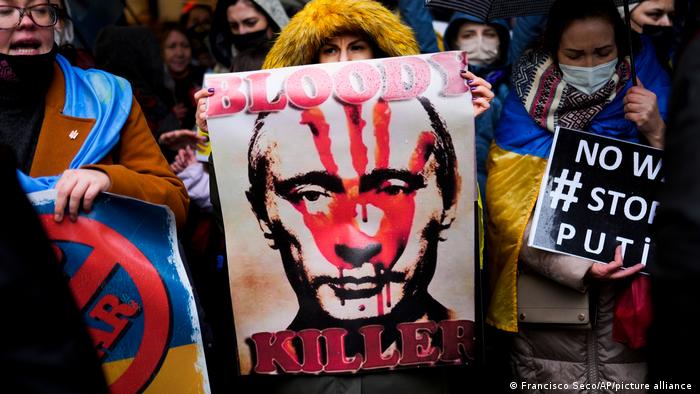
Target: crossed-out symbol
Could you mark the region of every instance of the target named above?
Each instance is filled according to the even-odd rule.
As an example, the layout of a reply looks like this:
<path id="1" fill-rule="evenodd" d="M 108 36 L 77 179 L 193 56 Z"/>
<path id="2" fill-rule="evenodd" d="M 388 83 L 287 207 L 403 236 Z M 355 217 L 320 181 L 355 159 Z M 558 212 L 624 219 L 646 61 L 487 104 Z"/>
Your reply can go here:
<path id="1" fill-rule="evenodd" d="M 112 393 L 136 393 L 149 383 L 156 373 L 166 352 L 170 333 L 170 305 L 167 291 L 158 272 L 150 261 L 127 239 L 113 229 L 100 222 L 81 216 L 76 222 L 64 221 L 60 223 L 55 222 L 52 214 L 42 214 L 40 219 L 52 242 L 73 242 L 93 247 L 92 251 L 77 271 L 71 278 L 69 283 L 77 305 L 83 312 L 100 293 L 113 270 L 118 266 L 124 269 L 134 283 L 139 292 L 142 303 L 144 327 L 143 334 L 137 351 L 132 361 L 125 371 L 109 386 Z"/>

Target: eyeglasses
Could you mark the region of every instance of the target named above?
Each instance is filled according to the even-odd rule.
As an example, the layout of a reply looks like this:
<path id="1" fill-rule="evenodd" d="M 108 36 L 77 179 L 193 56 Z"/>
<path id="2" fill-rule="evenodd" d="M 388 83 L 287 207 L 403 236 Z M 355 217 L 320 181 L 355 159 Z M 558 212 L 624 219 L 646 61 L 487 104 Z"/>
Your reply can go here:
<path id="1" fill-rule="evenodd" d="M 56 6 L 51 4 L 40 4 L 24 8 L 4 5 L 0 5 L 0 30 L 5 30 L 15 28 L 21 24 L 22 19 L 26 14 L 38 27 L 50 27 L 55 25 L 58 20 L 58 10 Z"/>

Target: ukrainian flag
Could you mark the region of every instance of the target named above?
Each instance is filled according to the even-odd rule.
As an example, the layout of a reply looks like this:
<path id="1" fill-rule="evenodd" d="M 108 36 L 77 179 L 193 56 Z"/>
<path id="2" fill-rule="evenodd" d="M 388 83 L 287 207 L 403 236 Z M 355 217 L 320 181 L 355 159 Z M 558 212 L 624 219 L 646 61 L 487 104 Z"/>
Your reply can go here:
<path id="1" fill-rule="evenodd" d="M 552 132 L 536 124 L 515 92 L 511 91 L 505 102 L 501 120 L 497 128 L 487 162 L 488 175 L 486 188 L 487 230 L 487 263 L 490 276 L 491 299 L 487 314 L 486 321 L 493 326 L 506 331 L 517 332 L 517 285 L 518 257 L 522 244 L 525 228 L 535 206 L 554 136 Z M 639 142 L 639 135 L 635 125 L 624 117 L 623 98 L 632 84 L 629 80 L 627 84 L 592 120 L 586 131 L 605 136 L 633 142 Z M 657 60 L 651 42 L 643 38 L 642 49 L 635 59 L 637 75 L 647 89 L 655 93 L 662 118 L 666 120 L 666 111 L 670 90 L 670 79 Z"/>

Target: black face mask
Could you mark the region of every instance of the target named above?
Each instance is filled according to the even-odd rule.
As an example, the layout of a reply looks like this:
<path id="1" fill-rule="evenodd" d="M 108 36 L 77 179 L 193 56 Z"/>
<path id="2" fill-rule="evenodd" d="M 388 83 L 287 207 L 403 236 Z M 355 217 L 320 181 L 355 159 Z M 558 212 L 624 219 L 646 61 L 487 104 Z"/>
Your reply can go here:
<path id="1" fill-rule="evenodd" d="M 672 42 L 674 35 L 673 36 L 674 30 L 672 26 L 664 26 L 646 25 L 642 25 L 642 34 L 651 38 L 655 42 L 662 43 L 666 43 L 670 44 Z"/>
<path id="2" fill-rule="evenodd" d="M 643 25 L 642 28 L 642 34 L 650 38 L 658 56 L 663 59 L 662 64 L 666 62 L 671 51 L 671 49 L 674 43 L 674 28 L 671 26 L 665 26 Z"/>
<path id="3" fill-rule="evenodd" d="M 202 39 L 206 37 L 210 33 L 211 27 L 210 23 L 202 23 L 196 24 L 189 28 L 187 32 L 189 36 L 198 39 Z"/>
<path id="4" fill-rule="evenodd" d="M 270 40 L 267 36 L 267 28 L 259 31 L 240 35 L 232 35 L 232 42 L 236 48 L 240 51 L 261 46 L 266 44 Z"/>
<path id="5" fill-rule="evenodd" d="M 28 88 L 40 88 L 47 87 L 53 76 L 53 64 L 55 60 L 57 51 L 55 44 L 51 51 L 45 54 L 37 55 L 24 55 L 20 56 L 16 55 L 0 54 L 0 83 L 4 83 L 22 85 Z"/>

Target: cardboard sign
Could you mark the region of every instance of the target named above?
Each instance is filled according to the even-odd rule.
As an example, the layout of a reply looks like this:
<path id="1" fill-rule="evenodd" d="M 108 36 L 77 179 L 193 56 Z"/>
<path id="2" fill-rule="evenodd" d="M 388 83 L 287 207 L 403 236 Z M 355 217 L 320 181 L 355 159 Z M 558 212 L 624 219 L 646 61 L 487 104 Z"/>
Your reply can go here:
<path id="1" fill-rule="evenodd" d="M 110 392 L 116 394 L 178 392 L 209 393 L 208 378 L 197 312 L 191 287 L 178 251 L 174 216 L 168 208 L 129 198 L 103 193 L 96 200 L 90 213 L 81 212 L 75 223 L 66 218 L 60 224 L 53 220 L 55 190 L 29 194 L 67 276 L 78 307 L 82 310 L 88 329 L 103 367 Z"/>
<path id="2" fill-rule="evenodd" d="M 240 368 L 242 374 L 306 373 L 310 374 L 352 372 L 363 370 L 462 363 L 472 357 L 474 310 L 475 184 L 473 111 L 468 87 L 458 73 L 466 66 L 463 52 L 446 52 L 441 54 L 314 65 L 207 77 L 206 86 L 216 88 L 208 104 L 208 122 L 223 213 Z"/>
<path id="3" fill-rule="evenodd" d="M 558 127 L 535 211 L 529 245 L 541 249 L 563 253 L 605 263 L 613 261 L 615 248 L 619 244 L 622 248 L 624 266 L 653 261 L 655 248 L 653 238 L 650 230 L 659 206 L 656 195 L 663 178 L 661 150 L 642 145 Z"/>

